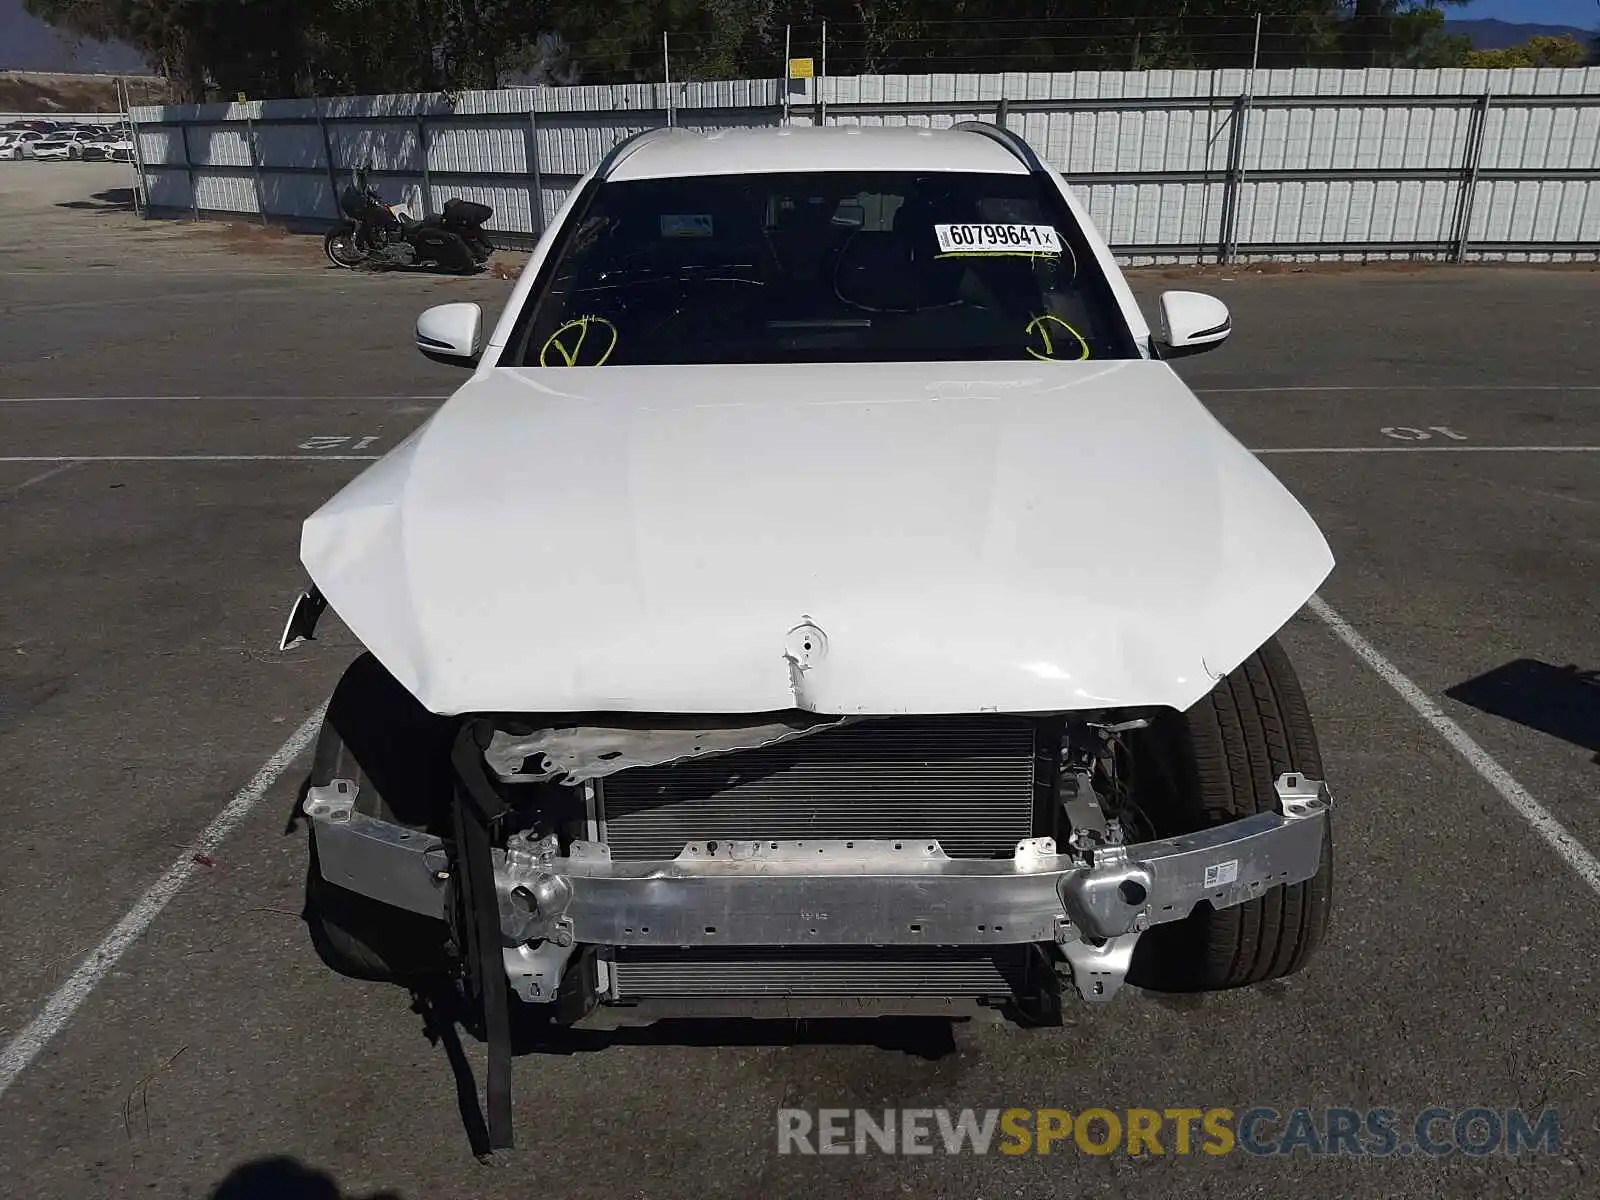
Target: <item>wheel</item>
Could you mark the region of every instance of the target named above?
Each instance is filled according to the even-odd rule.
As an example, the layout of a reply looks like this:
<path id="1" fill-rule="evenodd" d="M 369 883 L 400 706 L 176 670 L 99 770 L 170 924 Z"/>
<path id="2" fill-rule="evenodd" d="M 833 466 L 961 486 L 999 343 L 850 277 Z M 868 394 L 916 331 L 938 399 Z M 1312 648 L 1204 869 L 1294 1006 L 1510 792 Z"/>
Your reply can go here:
<path id="1" fill-rule="evenodd" d="M 366 981 L 409 984 L 446 975 L 452 967 L 446 923 L 392 907 L 328 882 L 321 874 L 313 840 L 308 867 L 303 915 L 312 944 L 322 962 L 339 975 Z"/>
<path id="2" fill-rule="evenodd" d="M 340 225 L 331 230 L 325 235 L 324 242 L 325 253 L 330 262 L 341 268 L 352 269 L 361 265 L 367 259 L 367 254 L 357 243 L 354 229 L 347 225 Z"/>
<path id="3" fill-rule="evenodd" d="M 83 150 L 76 145 L 69 147 L 68 153 L 69 159 L 76 160 L 81 160 L 84 156 Z"/>
<path id="4" fill-rule="evenodd" d="M 1211 693 L 1188 711 L 1156 721 L 1144 735 L 1145 762 L 1157 754 L 1155 788 L 1136 787 L 1137 805 L 1157 836 L 1177 836 L 1265 811 L 1279 811 L 1275 782 L 1283 772 L 1300 772 L 1316 780 L 1324 777 L 1320 750 L 1301 686 L 1286 653 L 1274 637 L 1219 683 Z M 1333 867 L 1332 838 L 1326 838 L 1318 873 L 1304 883 L 1275 887 L 1256 900 L 1216 911 L 1204 903 L 1186 919 L 1152 928 L 1139 939 L 1128 982 L 1160 992 L 1202 992 L 1245 986 L 1289 976 L 1305 966 L 1324 937 L 1331 907 Z"/>
<path id="5" fill-rule="evenodd" d="M 369 653 L 354 660 L 334 690 L 318 741 L 308 786 L 323 786 L 340 777 L 356 783 L 356 810 L 413 828 L 448 836 L 448 803 L 453 785 L 448 762 L 454 723 L 425 711 Z M 390 982 L 412 982 L 446 973 L 452 966 L 449 928 L 445 922 L 393 907 L 326 881 L 321 874 L 313 838 L 307 877 L 304 915 L 314 948 L 329 968 L 352 978 Z"/>

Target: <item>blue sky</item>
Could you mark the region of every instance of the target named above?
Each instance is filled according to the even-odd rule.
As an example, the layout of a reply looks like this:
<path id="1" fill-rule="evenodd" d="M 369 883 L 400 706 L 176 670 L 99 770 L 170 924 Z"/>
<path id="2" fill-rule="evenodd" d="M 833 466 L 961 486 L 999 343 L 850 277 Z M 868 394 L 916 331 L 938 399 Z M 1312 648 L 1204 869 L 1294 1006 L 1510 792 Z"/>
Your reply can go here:
<path id="1" fill-rule="evenodd" d="M 1450 18 L 1492 18 L 1513 22 L 1570 25 L 1586 29 L 1600 28 L 1600 5 L 1594 0 L 1472 0 L 1467 5 L 1447 7 L 1446 12 Z"/>

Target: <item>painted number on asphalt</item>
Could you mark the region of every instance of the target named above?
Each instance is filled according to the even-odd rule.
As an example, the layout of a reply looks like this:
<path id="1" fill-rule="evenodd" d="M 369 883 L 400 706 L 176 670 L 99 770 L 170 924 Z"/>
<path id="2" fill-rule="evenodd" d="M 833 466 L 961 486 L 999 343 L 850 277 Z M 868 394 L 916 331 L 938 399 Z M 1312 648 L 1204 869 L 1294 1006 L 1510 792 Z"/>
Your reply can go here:
<path id="1" fill-rule="evenodd" d="M 1466 436 L 1449 427 L 1433 426 L 1423 428 L 1400 426 L 1381 428 L 1380 432 L 1388 438 L 1404 441 L 1430 441 L 1436 434 L 1447 440 L 1460 441 L 1467 440 Z"/>
<path id="2" fill-rule="evenodd" d="M 376 435 L 356 437 L 344 436 L 319 436 L 310 437 L 301 443 L 299 448 L 305 450 L 326 450 L 345 449 L 351 451 L 361 451 L 372 445 L 377 439 Z"/>

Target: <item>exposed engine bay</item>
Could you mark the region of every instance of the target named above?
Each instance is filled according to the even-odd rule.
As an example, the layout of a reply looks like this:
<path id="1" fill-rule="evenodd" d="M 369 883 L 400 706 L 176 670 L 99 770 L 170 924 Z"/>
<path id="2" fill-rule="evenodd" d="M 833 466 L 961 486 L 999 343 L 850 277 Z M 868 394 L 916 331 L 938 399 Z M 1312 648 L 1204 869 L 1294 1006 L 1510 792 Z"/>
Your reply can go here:
<path id="1" fill-rule="evenodd" d="M 1152 925 L 1183 918 L 1201 901 L 1220 908 L 1314 873 L 1320 856 L 1327 789 L 1295 775 L 1277 782 L 1282 811 L 1166 840 L 1154 838 L 1167 765 L 1150 715 L 1121 711 L 1036 717 L 994 714 L 842 719 L 783 712 L 761 718 L 631 719 L 619 724 L 538 727 L 527 718 L 465 724 L 454 755 L 462 791 L 484 815 L 494 896 L 492 928 L 510 988 L 525 1003 L 560 1006 L 570 1019 L 658 1000 L 727 1012 L 731 1003 L 781 997 L 784 1013 L 800 1013 L 826 998 L 894 1001 L 895 1010 L 961 1000 L 976 1010 L 1049 1007 L 1063 981 L 1089 1000 L 1110 999 L 1126 976 L 1137 938 Z M 358 795 L 308 795 L 324 874 L 338 882 L 344 867 L 367 895 L 381 877 L 390 903 L 460 922 L 472 879 L 437 870 L 441 840 L 399 837 L 359 809 Z"/>

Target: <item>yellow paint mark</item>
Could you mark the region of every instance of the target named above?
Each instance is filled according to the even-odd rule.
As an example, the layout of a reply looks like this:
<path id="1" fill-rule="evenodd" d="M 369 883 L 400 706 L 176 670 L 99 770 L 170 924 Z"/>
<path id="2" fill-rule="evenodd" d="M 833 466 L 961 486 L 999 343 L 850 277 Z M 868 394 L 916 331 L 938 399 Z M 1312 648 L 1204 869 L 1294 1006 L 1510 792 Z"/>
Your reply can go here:
<path id="1" fill-rule="evenodd" d="M 1043 361 L 1084 361 L 1090 357 L 1090 349 L 1086 340 L 1072 325 L 1052 314 L 1042 314 L 1032 319 L 1025 328 L 1025 333 L 1031 336 L 1037 334 L 1045 351 L 1041 353 L 1029 346 L 1026 351 L 1034 358 Z M 1050 330 L 1051 324 L 1062 328 L 1075 340 L 1080 351 L 1077 355 L 1069 358 L 1058 356 Z"/>
<path id="2" fill-rule="evenodd" d="M 618 342 L 618 331 L 610 321 L 602 317 L 586 316 L 569 321 L 554 331 L 541 348 L 539 360 L 541 366 L 602 366 L 608 361 Z M 610 343 L 593 363 L 580 363 L 579 359 L 591 328 L 597 326 L 603 327 L 610 335 Z M 551 362 L 552 350 L 559 361 Z M 571 336 L 576 330 L 576 337 Z"/>

